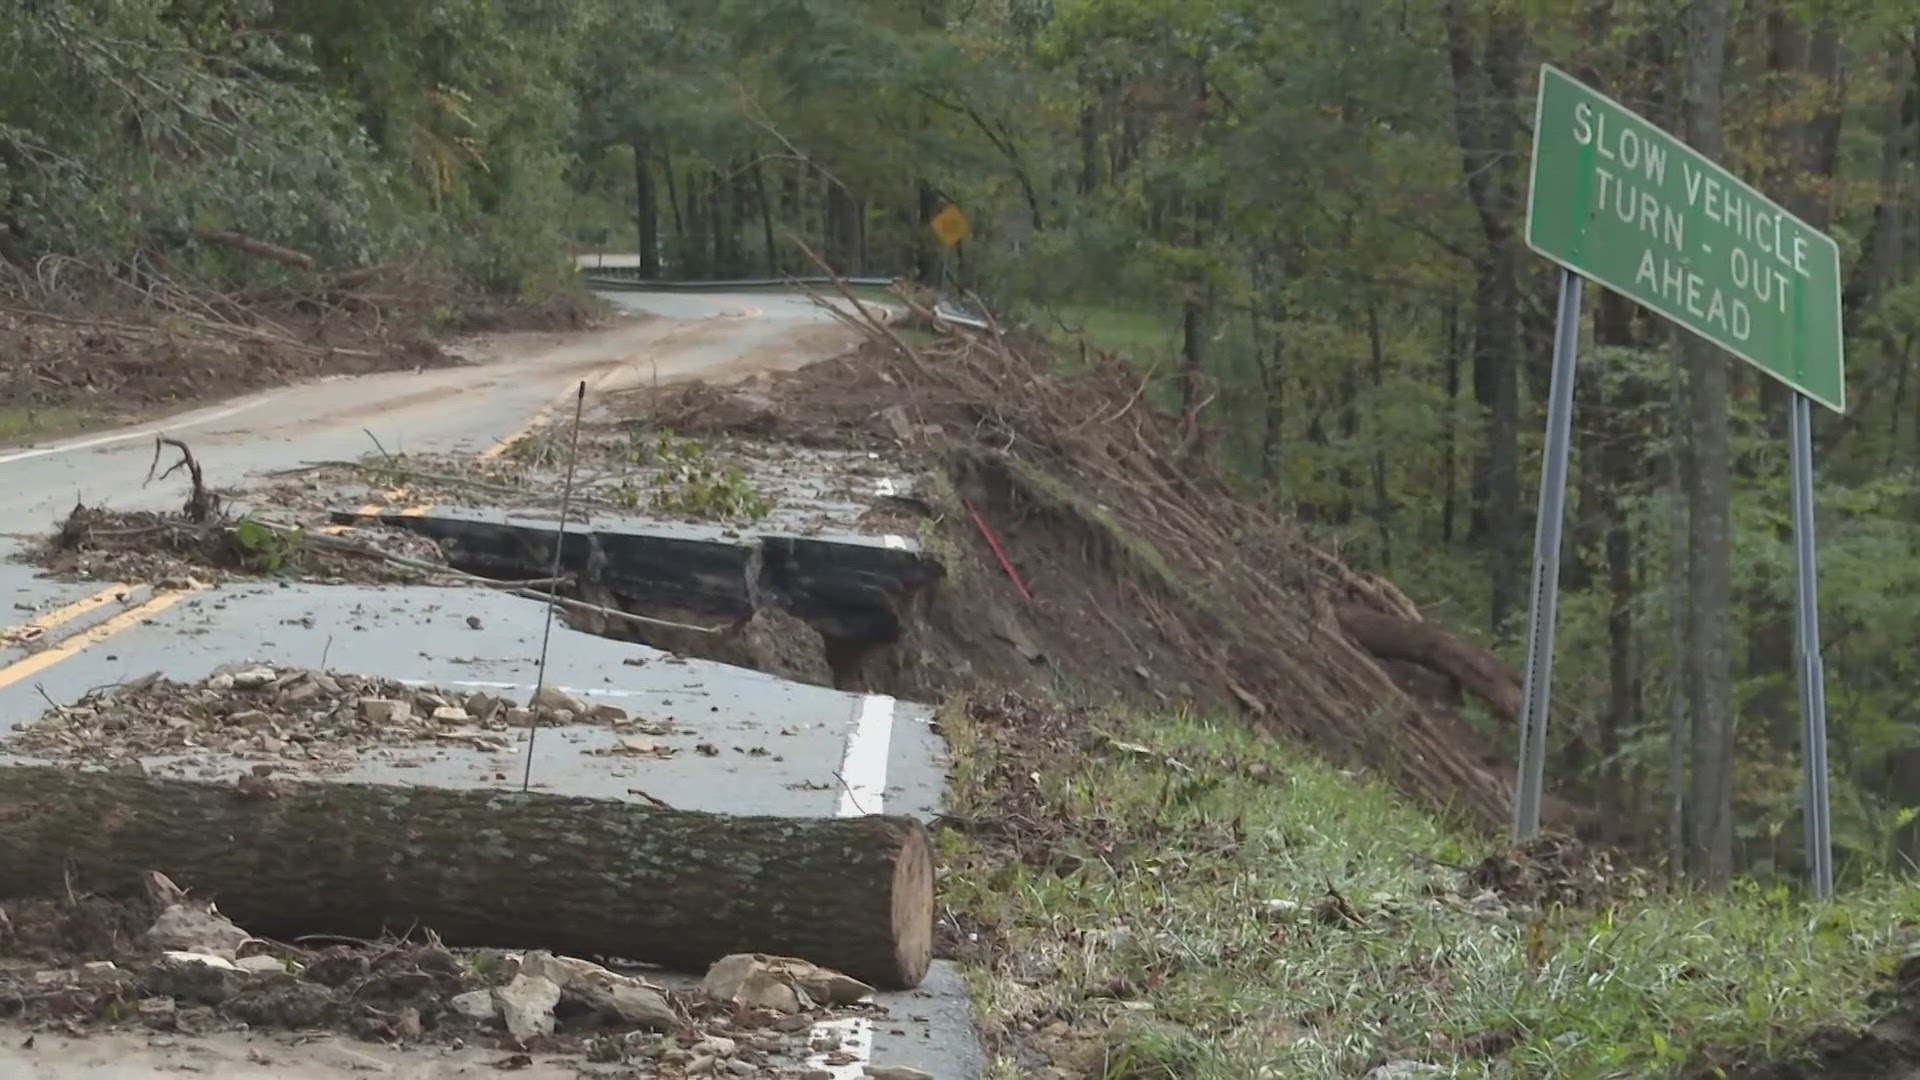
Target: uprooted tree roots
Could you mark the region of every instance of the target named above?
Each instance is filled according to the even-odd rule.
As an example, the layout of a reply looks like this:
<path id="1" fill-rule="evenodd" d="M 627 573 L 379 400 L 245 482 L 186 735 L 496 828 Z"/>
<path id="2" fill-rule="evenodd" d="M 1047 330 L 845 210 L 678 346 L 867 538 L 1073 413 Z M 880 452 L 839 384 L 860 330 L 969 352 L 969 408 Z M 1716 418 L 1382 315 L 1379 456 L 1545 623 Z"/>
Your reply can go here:
<path id="1" fill-rule="evenodd" d="M 164 446 L 172 446 L 180 452 L 181 458 L 157 477 L 163 480 L 169 478 L 184 467 L 188 472 L 191 483 L 190 495 L 183 509 L 184 518 L 192 524 L 204 524 L 217 514 L 220 499 L 205 487 L 203 470 L 187 445 L 180 440 L 156 436 L 153 460 L 147 476 L 148 484 L 154 480 Z"/>

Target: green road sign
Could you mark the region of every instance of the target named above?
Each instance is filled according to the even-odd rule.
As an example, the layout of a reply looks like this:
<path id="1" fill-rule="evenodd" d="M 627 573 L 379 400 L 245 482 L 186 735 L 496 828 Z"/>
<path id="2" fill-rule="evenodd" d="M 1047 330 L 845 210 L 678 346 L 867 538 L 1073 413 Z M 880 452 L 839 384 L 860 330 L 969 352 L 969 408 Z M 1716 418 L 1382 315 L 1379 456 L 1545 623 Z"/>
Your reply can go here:
<path id="1" fill-rule="evenodd" d="M 1845 412 L 1838 250 L 1834 242 L 1691 148 L 1618 104 L 1549 65 L 1543 65 L 1537 107 L 1526 237 L 1529 247 L 1566 268 L 1631 298 L 1751 363 L 1835 412 Z"/>

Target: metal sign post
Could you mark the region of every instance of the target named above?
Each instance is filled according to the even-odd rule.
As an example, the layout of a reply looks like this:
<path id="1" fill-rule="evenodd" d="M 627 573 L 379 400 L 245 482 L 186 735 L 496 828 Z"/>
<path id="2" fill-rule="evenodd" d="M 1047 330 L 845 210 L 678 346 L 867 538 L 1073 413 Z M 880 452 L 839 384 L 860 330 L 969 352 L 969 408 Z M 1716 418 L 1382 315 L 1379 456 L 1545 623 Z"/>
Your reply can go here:
<path id="1" fill-rule="evenodd" d="M 1534 590 L 1514 818 L 1516 841 L 1537 833 L 1544 779 L 1558 567 L 1581 277 L 1622 294 L 1767 373 L 1793 390 L 1790 417 L 1799 678 L 1802 704 L 1807 861 L 1815 895 L 1825 899 L 1832 884 L 1824 688 L 1819 646 L 1812 486 L 1811 401 L 1844 413 L 1845 395 L 1840 265 L 1835 242 L 1682 141 L 1550 65 L 1542 65 L 1536 111 L 1526 227 L 1527 246 L 1562 267 L 1563 275 L 1534 563 Z"/>
<path id="2" fill-rule="evenodd" d="M 1538 832 L 1545 765 L 1566 478 L 1569 453 L 1583 282 L 1578 274 L 1562 270 L 1543 466 L 1537 515 L 1521 741 L 1514 807 L 1514 840 L 1519 843 Z"/>
<path id="3" fill-rule="evenodd" d="M 1796 573 L 1796 632 L 1803 725 L 1802 732 L 1806 839 L 1810 874 L 1816 899 L 1826 900 L 1832 892 L 1831 837 L 1829 814 L 1826 723 L 1823 672 L 1819 646 L 1810 400 L 1796 391 L 1789 402 L 1790 461 Z"/>

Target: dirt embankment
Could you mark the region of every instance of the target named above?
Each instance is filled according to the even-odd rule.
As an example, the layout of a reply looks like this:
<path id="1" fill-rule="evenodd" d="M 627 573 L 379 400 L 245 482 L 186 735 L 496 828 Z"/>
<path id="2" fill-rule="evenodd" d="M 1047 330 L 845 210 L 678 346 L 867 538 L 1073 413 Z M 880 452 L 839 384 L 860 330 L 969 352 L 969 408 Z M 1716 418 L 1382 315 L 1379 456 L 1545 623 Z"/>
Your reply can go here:
<path id="1" fill-rule="evenodd" d="M 305 271 L 290 274 L 283 285 L 231 292 L 189 288 L 159 277 L 104 273 L 78 263 L 63 263 L 29 276 L 0 264 L 0 442 L 131 420 L 153 412 L 318 376 L 438 366 L 460 362 L 441 346 L 451 335 L 520 328 L 585 328 L 596 317 L 590 298 L 570 296 L 529 303 L 494 299 L 399 266 L 384 265 L 336 273 Z"/>
<path id="2" fill-rule="evenodd" d="M 632 392 L 623 407 L 636 429 L 876 452 L 914 462 L 930 483 L 887 499 L 875 515 L 916 534 L 946 568 L 945 581 L 906 600 L 900 639 L 866 651 L 844 685 L 926 697 L 966 686 L 1051 687 L 1061 675 L 1083 691 L 1235 712 L 1294 735 L 1338 763 L 1374 769 L 1416 800 L 1497 830 L 1508 820 L 1510 779 L 1504 749 L 1490 744 L 1459 715 L 1467 695 L 1509 720 L 1519 706 L 1519 675 L 1503 660 L 1429 620 L 1390 582 L 1355 571 L 1305 539 L 1291 522 L 1245 496 L 1205 452 L 1200 428 L 1154 407 L 1152 379 L 1118 358 L 1096 356 L 1070 367 L 1052 363 L 1043 347 L 1003 333 L 965 334 L 946 330 L 921 310 L 919 332 L 862 324 L 871 339 L 865 351 L 740 388 L 692 384 Z M 1555 800 L 1546 809 L 1550 826 L 1591 836 L 1600 831 L 1594 814 Z"/>

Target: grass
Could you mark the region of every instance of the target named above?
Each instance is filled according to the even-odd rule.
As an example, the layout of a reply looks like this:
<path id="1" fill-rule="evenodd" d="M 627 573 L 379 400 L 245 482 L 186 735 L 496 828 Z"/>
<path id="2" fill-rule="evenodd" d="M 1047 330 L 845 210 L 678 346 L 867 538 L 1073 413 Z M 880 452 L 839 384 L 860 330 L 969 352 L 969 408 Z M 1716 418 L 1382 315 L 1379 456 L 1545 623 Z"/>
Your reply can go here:
<path id="1" fill-rule="evenodd" d="M 1748 884 L 1721 898 L 1642 892 L 1608 909 L 1546 910 L 1466 894 L 1458 870 L 1492 851 L 1487 843 L 1450 831 L 1373 784 L 1313 763 L 1272 739 L 1194 717 L 1098 713 L 1046 735 L 955 705 L 942 720 L 954 751 L 954 813 L 965 820 L 1014 823 L 1013 840 L 981 828 L 942 832 L 944 903 L 982 946 L 962 956 L 994 1058 L 991 1077 L 1095 1076 L 1113 1078 L 1357 1077 L 1386 1061 L 1428 1061 L 1440 1077 L 1633 1077 L 1712 1072 L 1704 1063 L 1784 1055 L 1814 1025 L 1864 1019 L 1920 911 L 1913 887 L 1890 881 L 1822 907 L 1805 905 L 1781 889 Z M 1335 892 L 1359 920 L 1340 917 Z M 1021 821 L 1056 822 L 1037 831 Z"/>
<path id="2" fill-rule="evenodd" d="M 1178 322 L 1170 312 L 1139 308 L 1119 308 L 1086 304 L 1055 304 L 1035 315 L 1035 323 L 1048 338 L 1061 342 L 1070 342 L 1077 336 L 1084 336 L 1090 345 L 1103 350 L 1127 355 L 1140 362 L 1171 356 L 1178 348 Z"/>
<path id="3" fill-rule="evenodd" d="M 60 406 L 40 408 L 16 407 L 0 408 L 0 445 L 77 431 L 99 422 L 99 416 L 86 410 Z"/>

